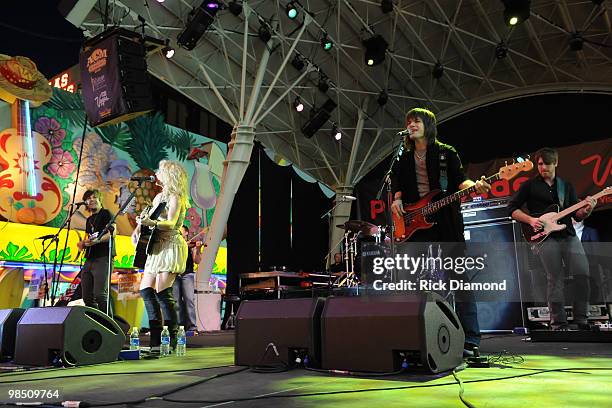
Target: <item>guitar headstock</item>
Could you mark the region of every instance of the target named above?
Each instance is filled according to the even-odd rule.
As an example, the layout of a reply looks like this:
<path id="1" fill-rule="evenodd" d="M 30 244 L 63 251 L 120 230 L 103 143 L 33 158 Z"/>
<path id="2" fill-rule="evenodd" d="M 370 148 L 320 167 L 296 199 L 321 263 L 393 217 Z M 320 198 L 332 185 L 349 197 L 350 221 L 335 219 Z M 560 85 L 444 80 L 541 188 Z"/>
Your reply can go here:
<path id="1" fill-rule="evenodd" d="M 504 179 L 509 180 L 513 178 L 518 174 L 522 172 L 530 172 L 533 168 L 533 163 L 528 159 L 524 159 L 519 162 L 514 162 L 511 164 L 507 164 L 499 169 L 499 175 L 500 179 Z"/>

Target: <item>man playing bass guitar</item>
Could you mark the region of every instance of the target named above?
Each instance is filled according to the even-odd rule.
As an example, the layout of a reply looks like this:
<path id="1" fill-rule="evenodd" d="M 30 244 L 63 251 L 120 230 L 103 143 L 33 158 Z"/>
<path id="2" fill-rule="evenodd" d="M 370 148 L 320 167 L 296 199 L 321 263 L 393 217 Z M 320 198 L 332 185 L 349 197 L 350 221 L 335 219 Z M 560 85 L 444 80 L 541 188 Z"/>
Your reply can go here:
<path id="1" fill-rule="evenodd" d="M 551 330 L 565 330 L 572 327 L 568 326 L 566 313 L 564 307 L 564 282 L 563 261 L 573 276 L 575 285 L 573 312 L 575 329 L 590 329 L 587 320 L 589 285 L 588 278 L 588 262 L 582 245 L 575 232 L 571 218 L 579 221 L 588 217 L 597 203 L 593 198 L 587 197 L 585 206 L 561 219 L 560 223 L 565 225 L 565 229 L 552 233 L 541 245 L 538 254 L 546 274 L 547 287 L 546 296 L 551 318 Z M 508 208 L 511 216 L 516 220 L 531 226 L 535 232 L 543 230 L 544 226 L 541 220 L 533 215 L 546 213 L 552 204 L 562 208 L 572 206 L 578 203 L 576 192 L 572 185 L 556 176 L 556 168 L 558 164 L 558 152 L 550 148 L 544 148 L 536 153 L 535 158 L 539 175 L 523 183 L 510 202 Z M 527 209 L 529 215 L 521 209 L 524 205 Z"/>
<path id="2" fill-rule="evenodd" d="M 474 186 L 476 192 L 481 194 L 490 191 L 491 186 L 483 179 L 474 182 L 465 176 L 459 156 L 453 147 L 437 141 L 437 125 L 434 113 L 424 108 L 413 108 L 406 114 L 406 125 L 409 135 L 405 140 L 403 153 L 394 165 L 391 180 L 394 199 L 391 209 L 395 217 L 403 217 L 405 213 L 404 203 L 414 203 L 431 191 L 439 189 L 452 193 L 462 189 Z M 465 249 L 462 218 L 461 217 L 459 203 L 455 203 L 434 214 L 435 225 L 430 228 L 418 230 L 408 239 L 414 242 L 450 242 L 457 243 L 457 253 L 447 255 L 461 256 Z M 465 332 L 464 354 L 469 355 L 474 347 L 479 346 L 480 336 L 476 306 L 471 291 L 457 292 L 456 311 Z"/>

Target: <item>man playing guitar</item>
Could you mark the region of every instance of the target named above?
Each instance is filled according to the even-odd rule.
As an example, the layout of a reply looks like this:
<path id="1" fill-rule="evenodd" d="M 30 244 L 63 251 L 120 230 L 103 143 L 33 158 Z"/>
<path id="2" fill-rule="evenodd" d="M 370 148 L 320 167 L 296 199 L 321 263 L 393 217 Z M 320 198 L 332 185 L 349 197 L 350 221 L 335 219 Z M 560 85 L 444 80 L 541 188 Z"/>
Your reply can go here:
<path id="1" fill-rule="evenodd" d="M 86 204 L 86 209 L 90 214 L 86 221 L 86 228 L 87 238 L 78 242 L 77 245 L 80 251 L 85 250 L 85 255 L 86 261 L 81 271 L 81 284 L 84 304 L 90 307 L 97 308 L 107 314 L 108 290 L 108 263 L 109 259 L 108 242 L 111 235 L 107 233 L 102 236 L 99 236 L 112 217 L 110 212 L 103 208 L 100 199 L 102 194 L 97 190 L 87 190 L 83 195 L 82 199 Z M 111 255 L 114 259 L 115 252 Z M 113 240 L 115 231 L 113 228 Z M 113 252 L 115 247 L 113 244 Z"/>
<path id="2" fill-rule="evenodd" d="M 566 330 L 571 327 L 567 324 L 567 318 L 564 306 L 564 274 L 562 264 L 562 260 L 574 277 L 575 289 L 573 310 L 574 324 L 578 329 L 590 329 L 587 320 L 589 285 L 588 280 L 588 264 L 583 247 L 575 232 L 571 218 L 579 221 L 588 217 L 597 203 L 592 197 L 585 197 L 586 205 L 573 213 L 566 216 L 559 221 L 565 228 L 550 235 L 542 244 L 538 253 L 546 274 L 547 286 L 546 296 L 551 318 L 550 324 L 553 330 Z M 555 176 L 558 163 L 558 152 L 550 148 L 544 148 L 536 153 L 535 158 L 539 174 L 522 184 L 507 207 L 513 219 L 531 226 L 536 232 L 544 229 L 543 221 L 533 215 L 546 213 L 551 204 L 562 208 L 572 206 L 579 202 L 573 185 Z M 525 204 L 529 215 L 521 209 Z"/>

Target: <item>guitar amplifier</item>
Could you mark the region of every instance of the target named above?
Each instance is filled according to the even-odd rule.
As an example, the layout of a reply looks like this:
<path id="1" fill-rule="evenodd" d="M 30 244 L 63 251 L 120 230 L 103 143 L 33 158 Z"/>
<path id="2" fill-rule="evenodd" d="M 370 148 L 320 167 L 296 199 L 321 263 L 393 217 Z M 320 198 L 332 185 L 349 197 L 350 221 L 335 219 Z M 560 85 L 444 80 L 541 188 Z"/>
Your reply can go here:
<path id="1" fill-rule="evenodd" d="M 461 211 L 463 219 L 465 225 L 470 225 L 478 223 L 511 220 L 507 208 L 510 198 L 504 198 L 466 202 L 461 204 Z"/>

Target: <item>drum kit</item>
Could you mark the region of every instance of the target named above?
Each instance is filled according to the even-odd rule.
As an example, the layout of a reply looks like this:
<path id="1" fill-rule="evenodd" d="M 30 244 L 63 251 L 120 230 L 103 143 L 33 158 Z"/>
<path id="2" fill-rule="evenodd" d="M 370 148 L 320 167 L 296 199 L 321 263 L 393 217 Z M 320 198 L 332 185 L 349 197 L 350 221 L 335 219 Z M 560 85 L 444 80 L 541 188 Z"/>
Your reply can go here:
<path id="1" fill-rule="evenodd" d="M 360 268 L 359 264 L 360 254 L 360 244 L 364 242 L 373 242 L 378 244 L 386 242 L 390 239 L 387 236 L 385 227 L 375 225 L 365 221 L 355 220 L 350 220 L 342 224 L 335 225 L 339 228 L 344 229 L 345 233 L 343 238 L 344 258 L 345 271 L 335 273 L 336 278 L 332 285 L 339 287 L 346 287 L 350 288 L 357 287 L 360 282 L 358 272 Z"/>

